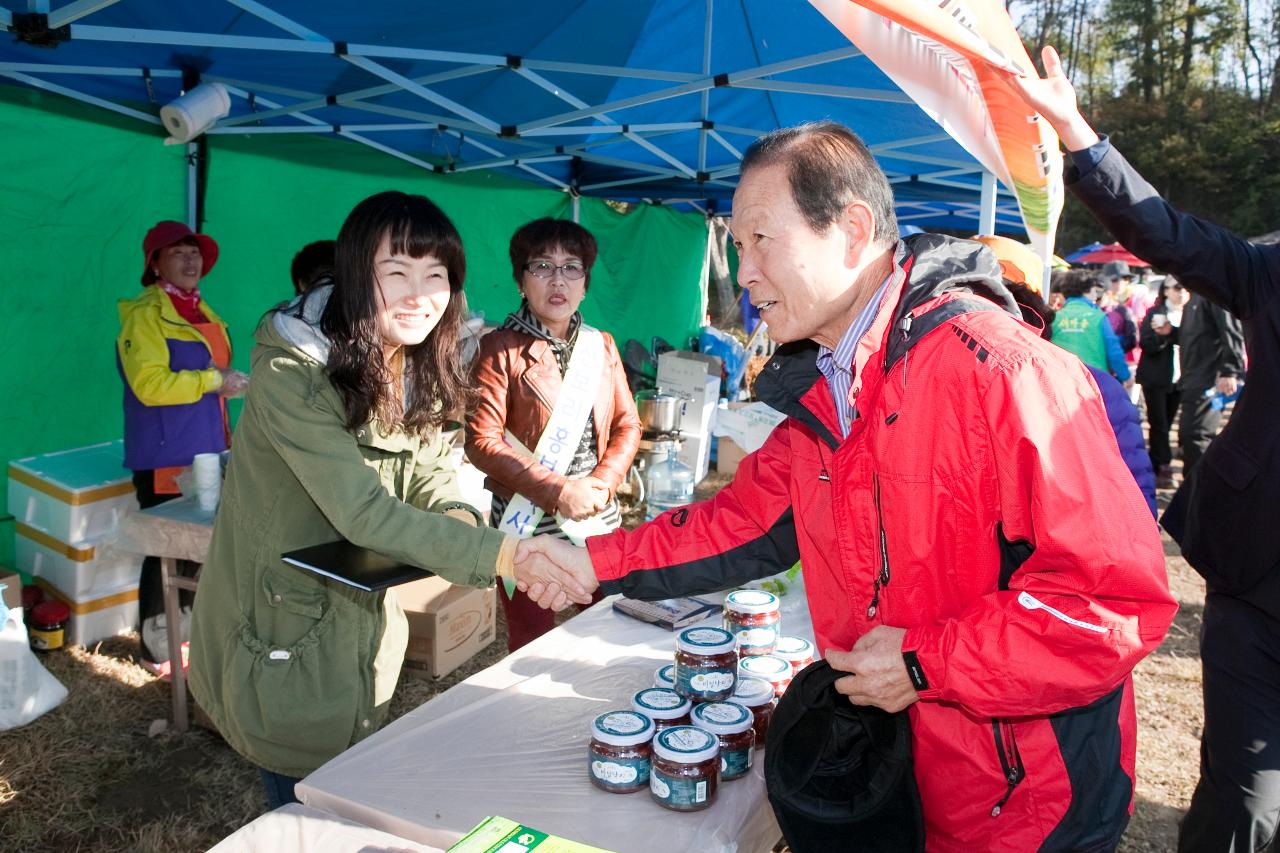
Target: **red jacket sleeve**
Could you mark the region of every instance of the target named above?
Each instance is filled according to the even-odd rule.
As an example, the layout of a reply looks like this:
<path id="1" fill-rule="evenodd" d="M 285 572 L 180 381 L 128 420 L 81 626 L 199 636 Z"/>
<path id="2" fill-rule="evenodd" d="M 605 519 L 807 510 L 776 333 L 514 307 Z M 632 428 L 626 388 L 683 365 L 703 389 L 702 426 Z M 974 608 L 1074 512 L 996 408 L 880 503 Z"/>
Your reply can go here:
<path id="1" fill-rule="evenodd" d="M 998 484 L 1001 532 L 1006 541 L 1027 543 L 1034 550 L 998 590 L 975 600 L 954 619 L 908 630 L 903 649 L 916 652 L 929 683 L 920 698 L 958 703 L 977 714 L 992 716 L 1039 715 L 1084 705 L 1109 692 L 1127 676 L 1135 664 L 1161 642 L 1178 606 L 1168 590 L 1161 537 L 1141 494 L 1120 456 L 1097 389 L 1080 364 L 1036 353 L 994 373 L 982 403 Z"/>
<path id="2" fill-rule="evenodd" d="M 789 490 L 790 454 L 788 423 L 776 428 L 762 447 L 742 460 L 733 481 L 709 500 L 669 511 L 632 531 L 619 530 L 586 541 L 595 571 L 606 592 L 623 592 L 630 597 L 650 600 L 722 590 L 790 568 L 799 559 Z"/>

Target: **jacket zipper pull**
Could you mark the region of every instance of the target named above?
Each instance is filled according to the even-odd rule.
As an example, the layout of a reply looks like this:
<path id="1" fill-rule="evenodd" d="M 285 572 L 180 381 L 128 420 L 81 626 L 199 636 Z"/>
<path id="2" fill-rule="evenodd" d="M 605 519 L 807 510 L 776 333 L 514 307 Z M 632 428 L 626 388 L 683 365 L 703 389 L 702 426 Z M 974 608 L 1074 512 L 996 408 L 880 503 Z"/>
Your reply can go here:
<path id="1" fill-rule="evenodd" d="M 823 482 L 830 482 L 831 480 L 830 476 L 824 465 L 820 471 L 818 479 Z"/>
<path id="2" fill-rule="evenodd" d="M 995 804 L 990 813 L 991 817 L 995 818 L 999 816 L 1003 807 L 1010 798 L 1016 787 L 1021 780 L 1021 776 L 1018 772 L 1017 768 L 1010 768 L 1007 775 L 1007 788 L 1005 793 L 1001 799 Z"/>
<path id="3" fill-rule="evenodd" d="M 878 608 L 880 585 L 878 577 L 874 584 L 873 593 L 873 597 L 866 612 L 867 618 L 871 619 L 875 618 Z"/>

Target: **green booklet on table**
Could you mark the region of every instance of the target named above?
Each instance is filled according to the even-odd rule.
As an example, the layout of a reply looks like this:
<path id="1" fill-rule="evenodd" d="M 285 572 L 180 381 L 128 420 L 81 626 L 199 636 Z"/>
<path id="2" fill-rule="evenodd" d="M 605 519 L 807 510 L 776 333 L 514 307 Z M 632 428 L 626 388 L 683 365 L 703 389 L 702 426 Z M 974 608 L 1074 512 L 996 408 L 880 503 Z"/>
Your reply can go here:
<path id="1" fill-rule="evenodd" d="M 563 839 L 523 825 L 504 817 L 492 816 L 484 820 L 459 841 L 448 849 L 447 853 L 540 853 L 613 853 L 604 849 Z"/>

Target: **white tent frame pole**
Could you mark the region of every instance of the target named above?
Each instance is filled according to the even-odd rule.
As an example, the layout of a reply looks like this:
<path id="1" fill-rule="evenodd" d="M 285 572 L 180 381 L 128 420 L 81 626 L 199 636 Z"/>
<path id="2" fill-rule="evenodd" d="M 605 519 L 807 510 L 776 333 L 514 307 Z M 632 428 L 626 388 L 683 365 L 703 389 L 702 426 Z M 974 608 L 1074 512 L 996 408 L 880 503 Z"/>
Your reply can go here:
<path id="1" fill-rule="evenodd" d="M 50 29 L 56 29 L 94 13 L 102 9 L 116 4 L 120 0 L 76 0 L 55 10 L 49 11 L 48 16 L 48 25 Z"/>
<path id="2" fill-rule="evenodd" d="M 516 73 L 563 101 L 579 108 L 585 108 L 589 106 L 587 102 L 570 93 L 563 86 L 558 86 L 536 72 L 522 67 L 515 69 Z M 696 173 L 677 158 L 633 132 L 624 124 L 623 136 L 684 173 L 689 178 L 695 177 Z M 603 121 L 609 120 L 608 114 L 604 112 L 593 114 L 592 118 Z"/>
<path id="3" fill-rule="evenodd" d="M 805 94 L 848 99 L 907 104 L 915 103 L 905 92 L 830 85 L 772 80 L 734 80 L 731 75 L 729 85 L 733 88 L 779 92 L 793 94 Z"/>
<path id="4" fill-rule="evenodd" d="M 472 121 L 492 132 L 500 132 L 501 125 L 489 118 L 384 66 L 367 57 L 378 54 L 371 51 L 363 55 L 347 49 L 339 55 L 342 60 L 398 86 L 405 91 L 446 109 L 461 117 Z M 231 4 L 294 35 L 304 43 L 313 44 L 335 44 L 319 34 L 253 0 L 226 0 Z M 477 56 L 477 61 L 470 64 L 491 64 L 485 57 Z"/>
<path id="5" fill-rule="evenodd" d="M 917 145 L 951 141 L 951 137 L 944 133 L 939 133 L 879 143 L 868 146 L 871 153 L 878 153 L 897 150 L 902 148 L 913 147 Z"/>
<path id="6" fill-rule="evenodd" d="M 984 169 L 981 174 L 981 188 L 979 218 L 979 234 L 986 235 L 994 235 L 995 231 L 996 208 L 995 204 L 996 194 L 996 179 L 993 173 Z"/>
<path id="7" fill-rule="evenodd" d="M 531 121 L 517 126 L 517 132 L 522 133 L 526 130 L 552 126 L 583 118 L 598 112 L 609 112 L 647 104 L 705 91 L 717 87 L 717 77 L 707 75 L 698 80 L 650 93 Z M 736 83 L 759 78 L 774 74 L 842 60 L 862 55 L 857 49 L 850 47 L 795 58 L 787 61 L 740 71 L 725 75 L 724 85 L 732 86 Z"/>
<path id="8" fill-rule="evenodd" d="M 7 77 L 45 91 L 61 95 L 155 125 L 161 125 L 160 119 L 156 116 L 150 115 L 119 104 L 39 79 L 22 73 L 0 70 L 0 76 Z"/>
<path id="9" fill-rule="evenodd" d="M 50 7 L 49 0 L 28 0 L 28 13 L 48 13 Z"/>

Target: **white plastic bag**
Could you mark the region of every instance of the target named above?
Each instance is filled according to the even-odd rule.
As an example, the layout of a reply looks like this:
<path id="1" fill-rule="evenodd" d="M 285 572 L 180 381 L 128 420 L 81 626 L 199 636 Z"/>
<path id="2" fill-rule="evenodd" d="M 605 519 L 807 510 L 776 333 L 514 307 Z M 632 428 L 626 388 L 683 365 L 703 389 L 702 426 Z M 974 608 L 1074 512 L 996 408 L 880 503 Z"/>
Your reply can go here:
<path id="1" fill-rule="evenodd" d="M 29 646 L 27 632 L 22 620 L 22 610 L 14 609 L 0 615 L 4 623 L 0 627 L 0 732 L 27 724 L 60 704 L 67 696 L 67 689 L 45 669 Z"/>

